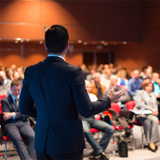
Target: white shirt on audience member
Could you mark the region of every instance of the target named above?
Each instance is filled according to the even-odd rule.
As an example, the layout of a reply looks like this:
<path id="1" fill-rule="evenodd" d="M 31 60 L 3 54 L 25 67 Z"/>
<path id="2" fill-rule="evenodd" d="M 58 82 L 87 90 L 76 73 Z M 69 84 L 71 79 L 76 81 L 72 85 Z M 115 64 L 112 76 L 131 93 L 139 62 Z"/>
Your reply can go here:
<path id="1" fill-rule="evenodd" d="M 98 99 L 94 94 L 90 93 L 89 94 L 90 100 L 93 102 L 98 100 Z"/>

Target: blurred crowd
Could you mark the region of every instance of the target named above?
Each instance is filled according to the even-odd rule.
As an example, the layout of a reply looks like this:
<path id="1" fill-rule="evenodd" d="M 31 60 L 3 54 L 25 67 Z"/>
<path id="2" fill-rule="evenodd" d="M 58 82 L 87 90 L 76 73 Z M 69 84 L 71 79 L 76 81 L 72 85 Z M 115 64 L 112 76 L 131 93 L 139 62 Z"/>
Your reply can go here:
<path id="1" fill-rule="evenodd" d="M 159 97 L 160 99 L 160 84 L 159 73 L 155 72 L 153 72 L 153 70 L 152 66 L 145 66 L 141 68 L 143 69 L 136 68 L 129 73 L 128 73 L 126 68 L 122 68 L 120 65 L 114 66 L 115 65 L 111 63 L 109 64 L 100 64 L 99 66 L 95 65 L 89 66 L 88 69 L 84 63 L 80 66 L 83 72 L 85 80 L 86 80 L 90 81 L 92 85 L 92 89 L 91 92 L 100 98 L 101 98 L 105 91 L 107 92 L 107 89 L 114 86 L 115 85 L 117 86 L 117 90 L 121 89 L 124 91 L 125 95 L 125 99 L 122 98 L 121 102 L 123 103 L 130 100 L 134 100 L 135 95 L 137 90 L 141 90 L 142 88 L 142 82 L 146 79 L 150 79 L 154 85 L 154 87 L 153 91 L 158 99 Z"/>

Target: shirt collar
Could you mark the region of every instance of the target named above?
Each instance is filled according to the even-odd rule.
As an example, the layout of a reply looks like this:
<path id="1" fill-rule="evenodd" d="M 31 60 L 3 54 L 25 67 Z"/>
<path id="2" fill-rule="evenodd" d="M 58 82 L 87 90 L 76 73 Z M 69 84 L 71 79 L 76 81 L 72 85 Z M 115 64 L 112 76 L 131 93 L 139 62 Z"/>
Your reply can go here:
<path id="1" fill-rule="evenodd" d="M 15 104 L 16 97 L 17 99 L 19 98 L 19 96 L 15 97 L 16 96 L 14 96 L 11 94 L 12 99 Z"/>
<path id="2" fill-rule="evenodd" d="M 65 62 L 65 58 L 59 55 L 53 55 L 49 54 L 48 57 L 58 57 L 64 60 Z"/>
<path id="3" fill-rule="evenodd" d="M 15 104 L 15 101 L 16 97 L 15 97 L 11 94 L 12 99 Z"/>

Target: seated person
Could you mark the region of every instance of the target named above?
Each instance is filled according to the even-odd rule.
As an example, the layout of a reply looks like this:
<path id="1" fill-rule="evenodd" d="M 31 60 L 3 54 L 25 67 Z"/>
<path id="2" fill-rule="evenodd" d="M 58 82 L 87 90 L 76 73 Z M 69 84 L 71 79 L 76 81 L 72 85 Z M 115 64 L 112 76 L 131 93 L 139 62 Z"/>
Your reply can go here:
<path id="1" fill-rule="evenodd" d="M 142 124 L 143 124 L 144 132 L 148 145 L 148 147 L 151 151 L 156 152 L 157 148 L 157 147 L 155 144 L 157 141 L 158 143 L 160 139 L 159 134 L 159 122 L 157 117 L 158 113 L 158 110 L 156 97 L 154 93 L 153 92 L 153 84 L 150 79 L 147 79 L 143 81 L 142 86 L 143 89 L 136 92 L 135 100 L 136 104 L 134 110 L 142 109 L 144 109 L 142 108 L 153 111 L 151 115 L 143 115 L 145 114 L 139 115 L 137 117 L 137 121 Z"/>
<path id="2" fill-rule="evenodd" d="M 0 72 L 0 95 L 7 95 L 8 94 L 10 90 L 11 80 L 7 79 L 6 76 L 5 72 L 1 71 Z"/>
<path id="3" fill-rule="evenodd" d="M 11 94 L 5 98 L 1 100 L 2 105 L 3 117 L 4 134 L 12 141 L 16 148 L 21 160 L 34 160 L 35 158 L 34 141 L 35 137 L 35 133 L 31 127 L 27 116 L 23 115 L 19 112 L 18 102 L 18 98 L 21 90 L 21 82 L 17 80 L 13 80 L 11 84 Z M 21 136 L 26 140 L 27 140 L 28 145 L 27 146 L 27 150 Z"/>
<path id="4" fill-rule="evenodd" d="M 152 75 L 152 82 L 154 86 L 154 92 L 157 98 L 160 98 L 160 83 L 159 74 L 156 72 L 155 71 Z"/>
<path id="5" fill-rule="evenodd" d="M 128 83 L 128 93 L 131 97 L 133 100 L 137 90 L 141 90 L 142 88 L 141 83 L 142 85 L 143 80 L 140 78 L 139 77 L 139 70 L 137 69 L 136 68 L 133 72 L 133 78 L 130 79 Z"/>
<path id="6" fill-rule="evenodd" d="M 152 74 L 151 69 L 147 68 L 145 71 L 145 77 L 144 75 L 143 80 L 147 79 L 151 79 L 152 78 Z"/>
<path id="7" fill-rule="evenodd" d="M 128 94 L 125 90 L 125 89 L 120 87 L 116 84 L 118 84 L 118 77 L 116 75 L 112 75 L 110 78 L 110 83 L 111 81 L 110 87 L 104 91 L 103 95 L 106 96 L 107 96 L 109 89 L 115 86 L 116 86 L 116 91 L 115 89 L 116 92 L 122 90 L 123 92 L 123 93 L 119 100 L 117 101 L 119 102 L 123 104 L 124 104 L 128 101 L 130 100 L 130 96 Z"/>
<path id="8" fill-rule="evenodd" d="M 98 155 L 99 156 L 102 158 L 106 158 L 106 160 L 108 159 L 106 153 L 105 155 L 105 150 L 108 145 L 110 139 L 114 131 L 114 128 L 113 130 L 112 126 L 105 122 L 100 120 L 96 120 L 93 115 L 93 117 L 86 118 L 82 117 L 82 121 L 84 133 L 85 137 L 90 145 L 91 145 L 94 151 L 92 152 L 91 153 L 91 157 L 92 155 L 95 159 Z M 92 133 L 90 132 L 90 128 L 94 128 L 98 130 L 103 131 L 105 133 L 99 143 L 99 145 L 93 137 Z M 97 97 L 93 94 L 90 93 L 91 89 L 91 85 L 89 81 L 85 81 L 86 83 L 86 88 L 88 93 L 91 100 L 92 101 L 96 101 L 97 99 Z"/>
<path id="9" fill-rule="evenodd" d="M 100 79 L 100 81 L 101 85 L 106 86 L 104 87 L 109 88 L 110 82 L 109 77 L 111 77 L 107 74 L 112 72 L 110 70 L 110 69 L 105 69 L 104 72 L 104 74 L 101 74 Z"/>
<path id="10" fill-rule="evenodd" d="M 90 72 L 91 73 L 86 76 L 86 80 L 90 81 L 92 83 L 93 76 L 95 72 L 95 69 L 91 69 Z"/>
<path id="11" fill-rule="evenodd" d="M 101 99 L 104 91 L 106 88 L 105 86 L 100 83 L 100 78 L 101 74 L 98 72 L 96 72 L 93 76 L 94 83 L 92 83 L 91 88 L 91 93 L 92 93 L 97 96 L 98 99 Z"/>
<path id="12" fill-rule="evenodd" d="M 116 83 L 120 86 L 122 87 L 120 88 L 124 88 L 127 92 L 128 86 L 128 79 L 126 77 L 127 73 L 124 69 L 120 69 L 122 70 L 119 70 L 117 74 L 118 78 L 118 83 Z"/>
<path id="13" fill-rule="evenodd" d="M 158 108 L 159 114 L 160 112 L 160 83 L 159 74 L 156 72 L 155 71 L 152 75 L 152 82 L 154 86 L 154 92 L 156 96 L 157 100 Z M 159 121 L 160 119 L 160 113 L 159 115 Z"/>

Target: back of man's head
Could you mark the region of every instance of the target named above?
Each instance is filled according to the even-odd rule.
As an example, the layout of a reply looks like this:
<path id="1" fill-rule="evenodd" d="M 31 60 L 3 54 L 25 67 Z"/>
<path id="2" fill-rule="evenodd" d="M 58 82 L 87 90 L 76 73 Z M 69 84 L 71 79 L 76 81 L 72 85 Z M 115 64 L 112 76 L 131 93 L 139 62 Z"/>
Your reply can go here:
<path id="1" fill-rule="evenodd" d="M 65 49 L 67 45 L 69 38 L 68 32 L 66 28 L 60 25 L 54 25 L 50 27 L 45 33 L 45 44 L 48 51 L 48 53 L 54 53 L 59 54 L 57 53 L 61 54 Z"/>

